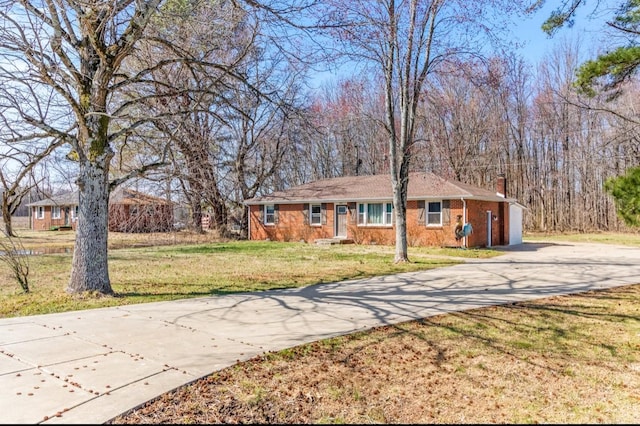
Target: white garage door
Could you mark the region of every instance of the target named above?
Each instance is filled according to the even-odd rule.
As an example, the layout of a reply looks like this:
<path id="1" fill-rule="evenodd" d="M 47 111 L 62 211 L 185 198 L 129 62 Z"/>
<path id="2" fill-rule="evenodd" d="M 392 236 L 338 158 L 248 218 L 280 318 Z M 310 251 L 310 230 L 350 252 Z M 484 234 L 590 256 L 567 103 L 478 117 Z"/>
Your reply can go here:
<path id="1" fill-rule="evenodd" d="M 516 204 L 510 204 L 509 209 L 509 245 L 520 244 L 522 243 L 522 226 L 523 208 Z"/>

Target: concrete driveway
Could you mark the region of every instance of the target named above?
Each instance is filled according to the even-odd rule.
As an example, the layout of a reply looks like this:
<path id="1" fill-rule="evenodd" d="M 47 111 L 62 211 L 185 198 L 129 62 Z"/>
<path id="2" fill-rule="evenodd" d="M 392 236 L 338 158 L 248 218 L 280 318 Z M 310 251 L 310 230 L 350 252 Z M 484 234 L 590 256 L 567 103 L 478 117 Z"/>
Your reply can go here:
<path id="1" fill-rule="evenodd" d="M 449 312 L 532 299 L 640 283 L 640 248 L 594 244 L 560 244 L 526 243 L 504 249 L 505 255 L 493 259 L 471 260 L 464 264 L 428 271 L 318 285 L 305 288 L 211 297 L 7 319 L 0 320 L 0 423 L 102 423 L 163 393 L 256 355 L 342 334 Z"/>

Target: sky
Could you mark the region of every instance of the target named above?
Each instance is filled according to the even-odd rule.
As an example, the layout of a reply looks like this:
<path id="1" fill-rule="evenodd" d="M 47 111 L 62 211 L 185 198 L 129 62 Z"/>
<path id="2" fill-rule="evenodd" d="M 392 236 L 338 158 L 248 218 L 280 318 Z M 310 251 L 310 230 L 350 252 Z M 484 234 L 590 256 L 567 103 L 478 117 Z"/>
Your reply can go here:
<path id="1" fill-rule="evenodd" d="M 572 43 L 579 39 L 581 44 L 580 62 L 596 57 L 596 48 L 601 45 L 603 38 L 602 30 L 605 26 L 603 17 L 597 18 L 592 16 L 594 2 L 589 2 L 578 9 L 574 25 L 570 28 L 566 26 L 558 30 L 554 36 L 550 37 L 542 31 L 541 26 L 557 7 L 559 1 L 547 0 L 544 7 L 534 14 L 518 20 L 515 17 L 512 29 L 513 33 L 525 46 L 517 51 L 534 69 L 546 56 L 551 54 L 561 43 L 566 42 Z M 311 83 L 311 87 L 315 89 L 321 89 L 324 84 L 340 78 L 341 72 L 317 72 Z M 620 0 L 599 0 L 603 8 L 610 4 L 618 5 Z M 605 16 L 611 17 L 611 13 Z M 349 74 L 348 70 L 345 74 Z"/>
<path id="2" fill-rule="evenodd" d="M 592 50 L 601 44 L 603 35 L 602 31 L 605 27 L 603 16 L 597 17 L 592 16 L 594 6 L 589 2 L 578 9 L 574 26 L 570 28 L 564 27 L 558 30 L 554 36 L 550 37 L 542 31 L 541 26 L 557 6 L 557 2 L 548 0 L 543 8 L 534 15 L 515 23 L 513 29 L 515 36 L 527 43 L 526 47 L 519 50 L 524 58 L 534 65 L 538 64 L 544 57 L 552 52 L 563 40 L 574 41 L 579 37 L 582 48 L 581 54 L 585 54 L 584 60 L 596 55 Z M 599 15 L 603 15 L 606 11 L 602 11 Z M 605 1 L 602 3 L 611 3 Z"/>

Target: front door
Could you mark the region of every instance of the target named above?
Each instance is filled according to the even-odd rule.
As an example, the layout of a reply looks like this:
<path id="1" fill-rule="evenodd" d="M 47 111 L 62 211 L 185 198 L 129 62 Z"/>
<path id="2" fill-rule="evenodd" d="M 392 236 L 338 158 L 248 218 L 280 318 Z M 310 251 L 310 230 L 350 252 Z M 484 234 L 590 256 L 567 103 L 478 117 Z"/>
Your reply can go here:
<path id="1" fill-rule="evenodd" d="M 347 205 L 336 205 L 335 210 L 336 208 L 335 218 L 336 216 L 335 225 L 335 236 L 338 237 L 345 238 L 347 235 Z"/>

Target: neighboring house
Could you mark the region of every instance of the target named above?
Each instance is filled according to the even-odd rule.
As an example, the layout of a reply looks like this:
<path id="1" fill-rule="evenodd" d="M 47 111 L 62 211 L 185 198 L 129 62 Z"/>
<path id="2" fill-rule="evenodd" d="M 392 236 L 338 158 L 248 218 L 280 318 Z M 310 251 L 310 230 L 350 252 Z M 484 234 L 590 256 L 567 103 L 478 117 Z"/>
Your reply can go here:
<path id="1" fill-rule="evenodd" d="M 30 227 L 34 230 L 49 230 L 56 227 L 70 227 L 75 230 L 76 229 L 78 214 L 78 192 L 72 192 L 55 196 L 27 204 L 31 210 L 31 222 Z"/>
<path id="2" fill-rule="evenodd" d="M 318 240 L 331 239 L 357 243 L 391 245 L 395 244 L 395 228 L 390 175 L 342 177 L 316 181 L 245 201 L 249 208 L 249 239 L 256 240 L 298 241 L 314 242 Z M 496 192 L 455 181 L 447 180 L 430 173 L 411 173 L 407 197 L 407 237 L 409 246 L 449 246 L 484 247 L 498 245 L 518 244 L 522 242 L 522 206 L 512 199 L 506 197 L 506 181 L 503 175 L 498 176 Z M 473 232 L 458 243 L 455 239 L 454 229 L 457 215 L 462 215 L 464 223 L 471 223 Z"/>
<path id="3" fill-rule="evenodd" d="M 108 223 L 109 231 L 116 232 L 166 232 L 173 229 L 173 204 L 164 199 L 141 193 L 130 189 L 119 188 L 110 194 L 109 203 L 109 214 Z M 63 227 L 70 227 L 75 230 L 78 222 L 78 191 L 63 194 L 28 204 L 32 210 L 31 229 L 38 230 L 48 230 Z"/>
<path id="4" fill-rule="evenodd" d="M 109 201 L 109 216 L 108 225 L 109 231 L 116 232 L 128 232 L 132 233 L 149 232 L 168 232 L 173 230 L 174 220 L 174 205 L 165 199 L 152 196 L 139 192 L 128 189 L 118 189 L 111 193 Z"/>

